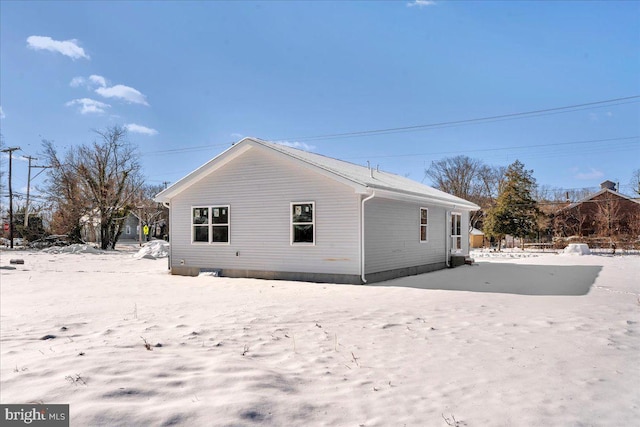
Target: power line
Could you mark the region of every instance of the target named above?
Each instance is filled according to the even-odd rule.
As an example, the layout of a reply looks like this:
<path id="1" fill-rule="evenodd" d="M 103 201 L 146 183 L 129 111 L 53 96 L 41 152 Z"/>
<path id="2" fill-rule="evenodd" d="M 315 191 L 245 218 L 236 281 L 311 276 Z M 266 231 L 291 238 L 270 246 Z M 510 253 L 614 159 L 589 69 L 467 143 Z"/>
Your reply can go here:
<path id="1" fill-rule="evenodd" d="M 350 159 L 366 158 L 370 159 L 375 158 L 412 157 L 418 156 L 437 155 L 452 154 L 450 153 L 462 152 L 466 153 L 475 152 L 503 151 L 505 150 L 534 148 L 563 146 L 568 145 L 593 143 L 598 142 L 623 141 L 636 139 L 640 138 L 640 136 L 631 136 L 629 137 L 624 137 L 601 139 L 565 142 L 542 144 L 537 144 L 518 146 L 512 146 L 496 148 L 474 149 L 468 149 L 456 151 L 420 153 L 389 155 L 366 156 L 350 157 Z"/>
<path id="2" fill-rule="evenodd" d="M 319 135 L 315 136 L 283 138 L 279 138 L 276 140 L 295 140 L 299 141 L 321 139 L 325 139 L 342 137 L 363 136 L 378 134 L 382 134 L 405 131 L 431 128 L 436 127 L 491 121 L 518 117 L 522 118 L 528 116 L 557 112 L 565 110 L 574 111 L 583 107 L 592 107 L 597 105 L 608 104 L 621 101 L 628 101 L 640 98 L 640 94 L 635 96 L 631 96 L 587 103 L 577 104 L 567 106 L 513 113 L 477 118 L 418 125 L 371 130 Z"/>
<path id="3" fill-rule="evenodd" d="M 631 96 L 566 106 L 491 116 L 434 123 L 428 124 L 389 128 L 373 130 L 367 130 L 351 132 L 327 134 L 312 136 L 307 136 L 276 138 L 267 139 L 272 142 L 293 140 L 298 141 L 309 141 L 314 140 L 346 138 L 379 135 L 426 130 L 436 128 L 451 127 L 470 124 L 483 123 L 506 120 L 512 120 L 556 114 L 620 105 L 639 102 L 640 95 Z M 231 141 L 223 144 L 202 145 L 155 151 L 145 152 L 145 155 L 173 154 L 209 150 L 213 148 L 225 146 L 228 147 L 237 141 Z"/>

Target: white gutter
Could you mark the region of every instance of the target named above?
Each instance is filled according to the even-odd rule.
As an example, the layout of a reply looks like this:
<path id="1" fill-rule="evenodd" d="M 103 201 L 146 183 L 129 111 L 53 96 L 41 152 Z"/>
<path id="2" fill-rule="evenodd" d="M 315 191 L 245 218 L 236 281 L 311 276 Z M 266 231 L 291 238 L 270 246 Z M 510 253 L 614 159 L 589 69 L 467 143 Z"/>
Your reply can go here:
<path id="1" fill-rule="evenodd" d="M 452 226 L 450 222 L 451 220 L 451 211 L 445 211 L 445 262 L 447 267 L 450 267 L 450 241 L 451 239 L 448 233 L 451 229 Z"/>
<path id="2" fill-rule="evenodd" d="M 365 283 L 367 282 L 365 278 L 365 225 L 364 227 L 365 221 L 365 212 L 364 208 L 365 202 L 369 201 L 375 197 L 375 190 L 371 195 L 363 199 L 361 203 L 361 242 L 360 240 L 361 248 L 361 280 Z"/>

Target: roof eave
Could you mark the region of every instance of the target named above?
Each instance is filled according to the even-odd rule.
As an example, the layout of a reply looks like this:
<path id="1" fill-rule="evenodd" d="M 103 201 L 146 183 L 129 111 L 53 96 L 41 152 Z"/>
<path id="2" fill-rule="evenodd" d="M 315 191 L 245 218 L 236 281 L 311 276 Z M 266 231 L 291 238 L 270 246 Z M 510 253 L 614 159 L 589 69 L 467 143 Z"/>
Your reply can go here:
<path id="1" fill-rule="evenodd" d="M 469 211 L 481 210 L 481 207 L 471 202 L 458 198 L 442 198 L 430 195 L 410 192 L 402 192 L 392 189 L 387 189 L 383 187 L 369 187 L 375 192 L 377 196 L 390 199 L 414 202 L 419 202 L 446 207 L 448 208 Z"/>

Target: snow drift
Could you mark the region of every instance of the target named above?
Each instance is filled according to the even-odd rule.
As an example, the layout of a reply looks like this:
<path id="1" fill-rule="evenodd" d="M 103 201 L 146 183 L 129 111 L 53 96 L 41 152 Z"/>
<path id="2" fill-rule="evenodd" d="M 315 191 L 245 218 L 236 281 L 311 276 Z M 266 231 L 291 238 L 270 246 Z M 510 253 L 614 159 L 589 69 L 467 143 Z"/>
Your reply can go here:
<path id="1" fill-rule="evenodd" d="M 588 255 L 592 254 L 587 244 L 581 243 L 573 243 L 569 245 L 563 250 L 562 254 L 567 255 Z"/>
<path id="2" fill-rule="evenodd" d="M 567 257 L 551 254 L 519 259 L 501 258 L 369 286 L 358 286 L 212 277 L 171 276 L 164 260 L 137 260 L 129 250 L 81 254 L 20 251 L 25 264 L 9 267 L 10 256 L 0 256 L 0 398 L 3 403 L 70 403 L 71 426 L 367 426 L 607 426 L 631 426 L 640 419 L 640 369 L 639 257 L 635 256 L 597 256 Z"/>
<path id="3" fill-rule="evenodd" d="M 156 259 L 161 258 L 168 257 L 169 253 L 169 243 L 163 240 L 154 240 L 144 244 L 141 248 L 137 253 L 133 255 L 134 258 L 139 259 L 145 258 L 146 259 Z"/>

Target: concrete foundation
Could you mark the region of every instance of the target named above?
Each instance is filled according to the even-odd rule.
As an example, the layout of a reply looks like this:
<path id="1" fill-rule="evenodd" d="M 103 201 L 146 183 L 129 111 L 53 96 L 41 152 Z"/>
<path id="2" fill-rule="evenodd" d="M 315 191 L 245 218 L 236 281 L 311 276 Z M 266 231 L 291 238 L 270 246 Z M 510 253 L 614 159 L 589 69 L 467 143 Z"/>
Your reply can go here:
<path id="1" fill-rule="evenodd" d="M 215 270 L 220 273 L 220 277 L 245 278 L 253 278 L 271 280 L 280 280 L 322 283 L 357 284 L 363 284 L 360 275 L 320 273 L 267 271 L 236 269 L 217 269 L 196 267 L 178 266 L 173 266 L 170 273 L 174 275 L 193 276 L 197 276 L 202 272 L 208 272 Z M 366 283 L 372 283 L 384 281 L 402 277 L 421 274 L 446 268 L 446 263 L 439 263 L 402 268 L 380 272 L 370 273 L 365 275 Z M 464 263 L 464 256 L 461 261 Z"/>

